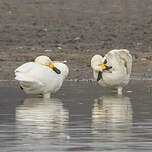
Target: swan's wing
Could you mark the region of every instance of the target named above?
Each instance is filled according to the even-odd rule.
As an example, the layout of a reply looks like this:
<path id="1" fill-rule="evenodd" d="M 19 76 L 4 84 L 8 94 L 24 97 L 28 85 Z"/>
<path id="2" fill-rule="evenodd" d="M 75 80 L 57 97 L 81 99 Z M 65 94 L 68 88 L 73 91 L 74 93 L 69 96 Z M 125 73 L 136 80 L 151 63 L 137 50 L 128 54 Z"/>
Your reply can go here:
<path id="1" fill-rule="evenodd" d="M 37 89 L 35 88 L 39 88 L 43 86 L 44 86 L 44 84 L 33 76 L 31 75 L 33 72 L 33 70 L 37 68 L 37 64 L 36 64 L 32 62 L 28 62 L 30 63 L 26 63 L 22 65 L 15 70 L 15 79 L 19 81 L 21 87 L 24 88 L 25 91 L 28 92 L 32 92 L 32 91 Z"/>
<path id="2" fill-rule="evenodd" d="M 19 81 L 30 82 L 34 82 L 34 78 L 33 80 L 32 78 L 28 76 L 28 72 L 29 74 L 32 70 L 33 68 L 34 70 L 35 64 L 36 63 L 30 62 L 28 63 L 26 63 L 18 67 L 14 72 L 15 72 L 15 77 L 16 75 L 15 79 Z"/>
<path id="3" fill-rule="evenodd" d="M 125 61 L 125 66 L 127 70 L 127 73 L 130 74 L 131 74 L 132 66 L 132 57 L 128 50 L 122 49 L 124 50 L 120 50 L 118 54 L 119 54 L 120 58 Z"/>
<path id="4" fill-rule="evenodd" d="M 129 51 L 125 49 L 120 49 L 122 50 L 113 50 L 108 53 L 111 53 L 119 56 L 120 59 L 124 61 L 124 65 L 126 68 L 127 74 L 131 75 L 129 74 L 131 74 L 132 66 L 132 57 Z"/>
<path id="5" fill-rule="evenodd" d="M 33 69 L 31 68 L 35 68 L 33 67 L 37 65 L 33 62 L 29 62 L 27 63 L 26 63 L 20 66 L 14 71 L 15 73 L 18 72 L 24 72 L 22 73 L 29 72 L 31 70 Z"/>
<path id="6" fill-rule="evenodd" d="M 40 82 L 48 81 L 52 79 L 53 82 L 56 79 L 57 75 L 53 70 L 46 66 L 41 65 L 31 62 L 27 63 L 26 63 L 22 65 L 15 70 L 16 79 L 20 81 L 29 82 L 33 82 L 42 81 Z"/>
<path id="7" fill-rule="evenodd" d="M 15 71 L 15 77 L 16 75 L 15 79 L 19 81 L 21 81 L 25 83 L 25 82 L 34 83 L 41 83 L 39 82 L 35 79 L 28 75 L 32 72 L 33 69 L 37 68 L 37 64 L 36 64 L 32 62 L 27 62 L 29 63 L 26 63 L 18 67 Z"/>
<path id="8" fill-rule="evenodd" d="M 64 79 L 68 76 L 69 72 L 69 69 L 67 65 L 61 62 L 57 61 L 53 62 L 55 67 L 59 69 L 61 73 L 59 74 L 58 75 Z"/>
<path id="9" fill-rule="evenodd" d="M 35 89 L 39 90 L 43 90 L 43 92 L 47 92 L 45 91 L 50 90 L 56 91 L 62 85 L 62 81 L 61 77 L 60 77 L 51 69 L 49 67 L 29 62 L 31 63 L 26 63 L 21 66 L 15 70 L 15 75 L 16 75 L 15 79 L 19 81 L 21 86 L 25 89 L 30 91 L 26 91 L 29 92 Z"/>
<path id="10" fill-rule="evenodd" d="M 58 74 L 48 67 L 46 66 L 41 66 L 41 65 L 36 69 L 32 70 L 31 74 L 34 78 L 35 76 L 35 79 L 41 83 L 43 83 L 40 85 L 42 85 L 41 87 L 43 91 L 43 92 L 52 91 L 50 92 L 55 92 L 61 87 L 63 80 L 63 78 L 58 75 L 60 74 Z"/>

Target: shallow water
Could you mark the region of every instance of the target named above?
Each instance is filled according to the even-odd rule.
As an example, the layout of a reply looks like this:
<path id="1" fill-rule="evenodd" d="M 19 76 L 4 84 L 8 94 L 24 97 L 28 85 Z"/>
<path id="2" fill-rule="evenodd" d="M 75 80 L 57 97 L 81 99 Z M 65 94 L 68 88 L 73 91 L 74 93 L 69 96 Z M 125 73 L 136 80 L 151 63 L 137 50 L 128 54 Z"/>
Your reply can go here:
<path id="1" fill-rule="evenodd" d="M 116 93 L 108 89 L 103 89 L 94 82 L 65 82 L 61 90 L 49 100 L 43 100 L 42 98 L 30 97 L 26 96 L 21 90 L 17 88 L 15 84 L 10 87 L 1 87 L 0 90 L 0 135 L 0 151 L 20 151 L 33 151 L 37 152 L 42 151 L 51 151 L 55 152 L 62 151 L 74 151 L 79 152 L 84 151 L 88 152 L 89 151 L 93 152 L 102 151 L 120 152 L 151 151 L 152 149 L 152 94 L 151 90 L 152 82 L 150 81 L 137 81 L 133 80 L 125 90 L 125 94 L 121 97 L 117 96 Z"/>

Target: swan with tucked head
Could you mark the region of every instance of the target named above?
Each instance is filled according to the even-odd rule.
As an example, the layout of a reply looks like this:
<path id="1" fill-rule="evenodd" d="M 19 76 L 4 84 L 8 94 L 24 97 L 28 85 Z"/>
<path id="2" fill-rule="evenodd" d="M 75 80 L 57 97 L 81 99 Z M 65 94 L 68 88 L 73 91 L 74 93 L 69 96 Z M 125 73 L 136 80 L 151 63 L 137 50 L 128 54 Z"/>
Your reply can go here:
<path id="1" fill-rule="evenodd" d="M 108 87 L 117 88 L 118 94 L 121 95 L 122 93 L 123 87 L 128 84 L 131 73 L 132 65 L 132 57 L 128 50 L 124 49 L 120 49 L 122 50 L 113 50 L 109 51 L 103 58 L 101 55 L 96 55 L 92 57 L 91 62 L 91 66 L 93 70 L 93 73 L 94 77 L 101 86 Z"/>
<path id="2" fill-rule="evenodd" d="M 60 62 L 53 62 L 49 57 L 45 56 L 38 56 L 35 60 L 34 62 L 29 62 L 22 65 L 15 70 L 15 79 L 18 80 L 21 87 L 27 94 L 42 94 L 44 98 L 49 98 L 51 93 L 54 93 L 60 89 L 62 85 L 64 79 L 68 76 L 69 71 L 68 66 Z"/>

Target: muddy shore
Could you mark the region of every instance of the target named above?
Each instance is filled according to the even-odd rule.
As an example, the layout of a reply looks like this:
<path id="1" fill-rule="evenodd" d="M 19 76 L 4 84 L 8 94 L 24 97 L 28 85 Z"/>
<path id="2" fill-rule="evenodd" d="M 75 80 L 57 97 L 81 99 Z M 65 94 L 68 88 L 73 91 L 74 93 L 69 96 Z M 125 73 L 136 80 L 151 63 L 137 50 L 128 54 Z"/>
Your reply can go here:
<path id="1" fill-rule="evenodd" d="M 127 0 L 120 0 L 116 1 L 112 0 L 82 0 L 73 1 L 59 0 L 22 0 L 22 2 L 19 0 L 0 0 L 0 76 L 0 80 L 14 80 L 14 69 L 18 66 L 26 62 L 33 61 L 36 56 L 41 55 L 48 55 L 54 60 L 66 60 L 70 69 L 70 73 L 68 79 L 92 79 L 92 71 L 90 67 L 90 60 L 93 55 L 98 53 L 103 55 L 110 50 L 124 48 L 129 50 L 133 56 L 133 64 L 132 77 L 151 77 L 152 73 L 152 17 L 152 0 L 141 0 L 143 1 L 135 0 L 131 1 Z"/>

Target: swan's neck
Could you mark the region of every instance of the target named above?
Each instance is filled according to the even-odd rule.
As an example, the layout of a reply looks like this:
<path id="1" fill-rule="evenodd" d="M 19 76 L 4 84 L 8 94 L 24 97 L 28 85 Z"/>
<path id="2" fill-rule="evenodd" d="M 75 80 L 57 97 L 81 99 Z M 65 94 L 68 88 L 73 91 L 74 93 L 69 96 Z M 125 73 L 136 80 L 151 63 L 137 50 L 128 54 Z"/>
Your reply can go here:
<path id="1" fill-rule="evenodd" d="M 93 69 L 93 74 L 96 81 L 98 77 L 98 72 L 94 70 Z"/>

